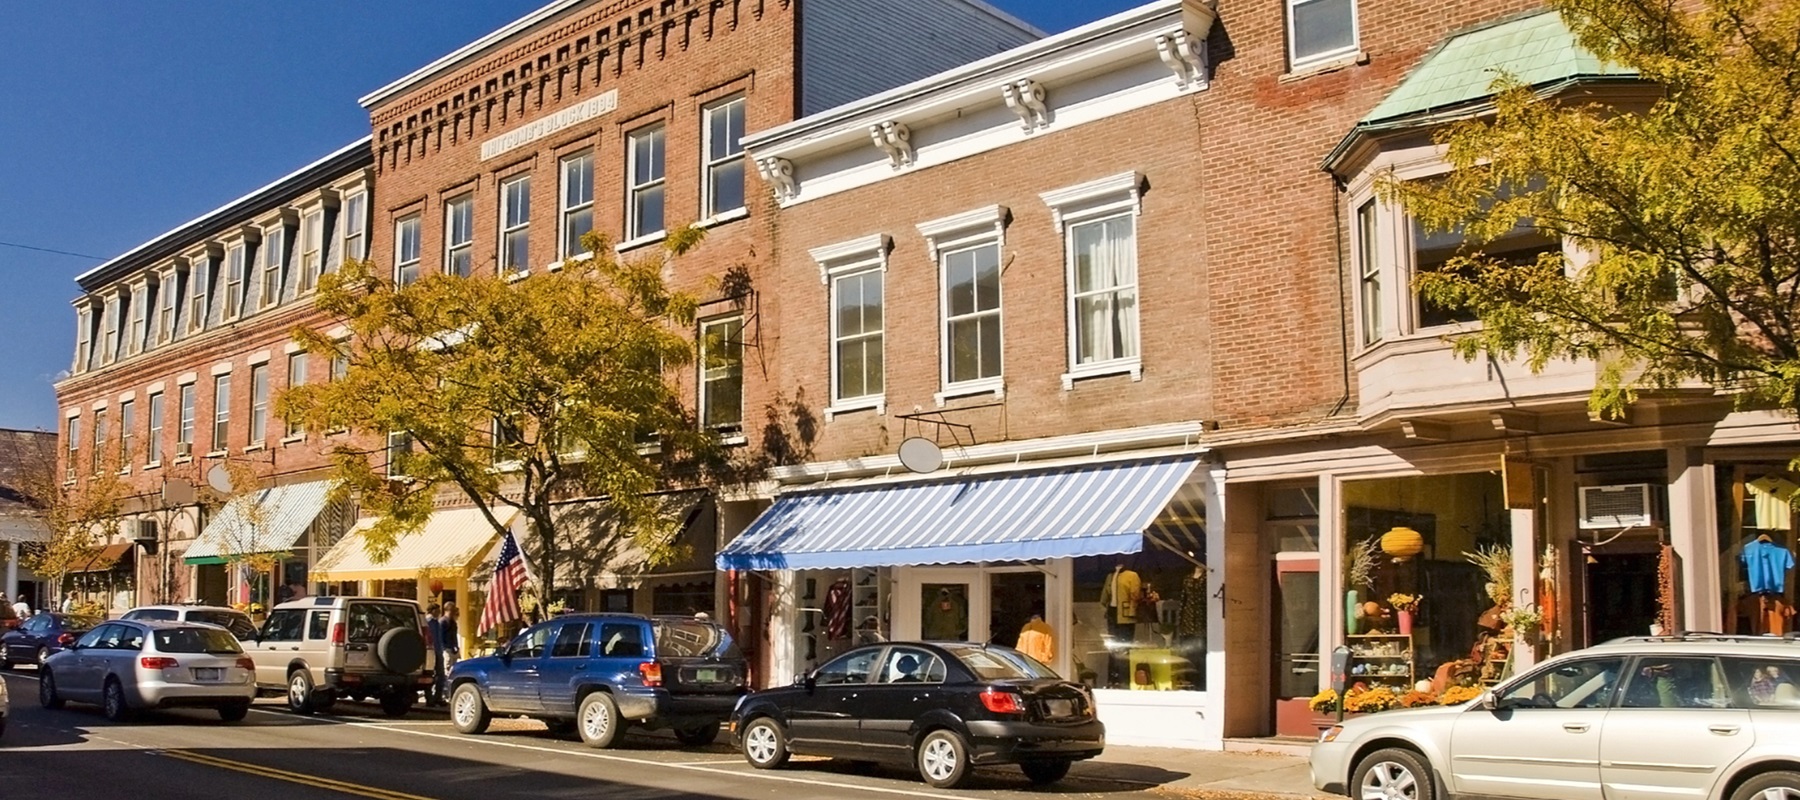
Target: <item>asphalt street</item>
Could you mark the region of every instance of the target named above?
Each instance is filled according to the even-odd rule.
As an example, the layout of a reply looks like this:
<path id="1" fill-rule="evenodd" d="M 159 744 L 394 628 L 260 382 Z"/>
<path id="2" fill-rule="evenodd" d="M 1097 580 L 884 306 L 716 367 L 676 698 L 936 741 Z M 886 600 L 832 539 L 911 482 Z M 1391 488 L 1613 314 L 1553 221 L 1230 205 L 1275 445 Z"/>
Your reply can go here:
<path id="1" fill-rule="evenodd" d="M 0 745 L 0 784 L 6 796 L 151 800 L 201 797 L 315 799 L 357 797 L 379 800 L 496 800 L 500 798 L 604 798 L 610 800 L 779 798 L 801 800 L 1067 796 L 1122 799 L 1160 797 L 1151 783 L 1084 773 L 1080 764 L 1066 781 L 1050 787 L 1031 787 L 1016 768 L 981 769 L 967 790 L 934 790 L 906 771 L 799 758 L 782 771 L 757 771 L 724 742 L 705 748 L 681 748 L 668 735 L 631 734 L 622 748 L 601 751 L 550 735 L 541 724 L 528 720 L 500 720 L 483 736 L 459 735 L 442 715 L 417 710 L 404 719 L 386 719 L 373 704 L 338 703 L 331 714 L 305 718 L 290 713 L 275 699 L 260 700 L 247 720 L 223 724 L 212 711 L 150 711 L 120 725 L 105 720 L 96 708 L 73 704 L 54 712 L 38 707 L 34 671 L 23 667 L 0 678 L 9 682 L 12 715 Z"/>

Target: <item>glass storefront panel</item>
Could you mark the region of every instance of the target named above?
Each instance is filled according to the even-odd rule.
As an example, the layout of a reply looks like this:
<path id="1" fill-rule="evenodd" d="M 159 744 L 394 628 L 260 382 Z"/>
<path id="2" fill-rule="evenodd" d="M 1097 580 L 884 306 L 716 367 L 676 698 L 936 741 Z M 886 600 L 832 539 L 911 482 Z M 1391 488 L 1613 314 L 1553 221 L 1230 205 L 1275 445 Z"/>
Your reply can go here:
<path id="1" fill-rule="evenodd" d="M 889 628 L 888 577 L 886 568 L 858 568 L 841 570 L 810 570 L 795 573 L 796 606 L 799 614 L 798 666 L 803 670 L 810 670 L 854 646 L 886 641 Z"/>
<path id="2" fill-rule="evenodd" d="M 1794 572 L 1797 537 L 1794 522 L 1793 500 L 1800 491 L 1800 476 L 1779 463 L 1747 464 L 1718 464 L 1715 475 L 1718 494 L 1719 556 L 1724 632 L 1746 634 L 1786 634 L 1796 630 L 1795 604 L 1797 591 Z"/>
<path id="3" fill-rule="evenodd" d="M 1147 542 L 1145 550 L 1132 555 L 1075 558 L 1071 661 L 1078 680 L 1095 688 L 1158 691 L 1206 689 L 1207 570 L 1198 561 L 1205 551 L 1192 555 Z"/>

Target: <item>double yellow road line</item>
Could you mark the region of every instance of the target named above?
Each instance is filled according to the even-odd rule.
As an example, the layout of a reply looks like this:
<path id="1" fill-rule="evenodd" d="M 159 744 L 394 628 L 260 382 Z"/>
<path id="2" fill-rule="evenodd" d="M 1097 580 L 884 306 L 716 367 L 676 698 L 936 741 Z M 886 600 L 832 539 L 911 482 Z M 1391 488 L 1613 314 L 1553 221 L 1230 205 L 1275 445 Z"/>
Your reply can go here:
<path id="1" fill-rule="evenodd" d="M 159 754 L 188 762 L 296 784 L 331 791 L 379 800 L 432 800 L 418 795 L 370 787 L 253 764 L 182 750 L 157 750 Z"/>

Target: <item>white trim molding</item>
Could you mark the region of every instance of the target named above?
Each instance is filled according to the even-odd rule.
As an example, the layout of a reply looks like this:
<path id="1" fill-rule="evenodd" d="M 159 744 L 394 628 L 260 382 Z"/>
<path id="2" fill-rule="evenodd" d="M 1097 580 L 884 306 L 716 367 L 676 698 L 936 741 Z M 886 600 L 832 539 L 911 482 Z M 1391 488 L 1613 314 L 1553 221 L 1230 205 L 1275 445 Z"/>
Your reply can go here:
<path id="1" fill-rule="evenodd" d="M 198 376 L 197 372 L 189 371 L 178 376 L 176 382 L 178 386 L 193 384 L 197 383 Z"/>
<path id="2" fill-rule="evenodd" d="M 1185 90 L 1200 90 L 1209 86 L 1209 74 L 1207 60 L 1207 46 L 1204 36 L 1196 37 L 1183 27 L 1157 35 L 1154 40 L 1160 58 L 1174 74 L 1177 86 Z"/>
<path id="3" fill-rule="evenodd" d="M 875 145 L 887 155 L 892 169 L 897 170 L 913 165 L 916 160 L 916 152 L 911 142 L 911 130 L 906 124 L 891 120 L 871 125 L 869 129 L 870 136 Z"/>
<path id="4" fill-rule="evenodd" d="M 796 198 L 801 187 L 796 179 L 792 162 L 786 158 L 776 157 L 754 159 L 760 177 L 768 184 L 778 203 L 790 201 Z"/>
<path id="5" fill-rule="evenodd" d="M 861 270 L 875 265 L 883 272 L 887 271 L 893 237 L 883 233 L 808 250 L 809 255 L 818 264 L 822 283 L 828 284 L 831 276 Z"/>
<path id="6" fill-rule="evenodd" d="M 1133 171 L 1114 175 L 1058 190 L 1043 193 L 1039 196 L 1052 212 L 1057 233 L 1063 233 L 1068 223 L 1101 216 L 1108 216 L 1129 208 L 1134 217 L 1141 216 L 1141 197 L 1144 180 L 1142 173 Z"/>
<path id="7" fill-rule="evenodd" d="M 916 226 L 918 231 L 926 240 L 930 259 L 938 260 L 940 250 L 988 239 L 994 240 L 1004 249 L 1004 229 L 1011 216 L 1008 207 L 996 204 L 966 212 L 921 223 Z"/>
<path id="8" fill-rule="evenodd" d="M 212 366 L 209 371 L 211 375 L 216 376 L 228 374 L 232 372 L 234 368 L 234 363 L 227 361 L 217 363 Z"/>
<path id="9" fill-rule="evenodd" d="M 267 350 L 262 350 L 247 357 L 247 364 L 254 366 L 268 363 L 272 357 L 271 351 Z"/>

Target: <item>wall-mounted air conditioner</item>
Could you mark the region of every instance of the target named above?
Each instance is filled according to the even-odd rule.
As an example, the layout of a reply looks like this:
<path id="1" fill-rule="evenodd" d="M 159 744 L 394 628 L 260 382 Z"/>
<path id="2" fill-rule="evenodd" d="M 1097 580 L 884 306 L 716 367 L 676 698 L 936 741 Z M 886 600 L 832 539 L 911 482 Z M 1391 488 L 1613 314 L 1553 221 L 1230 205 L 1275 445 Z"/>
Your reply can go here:
<path id="1" fill-rule="evenodd" d="M 1585 530 L 1626 528 L 1652 525 L 1656 522 L 1651 484 L 1644 483 L 1579 487 L 1579 527 Z"/>

